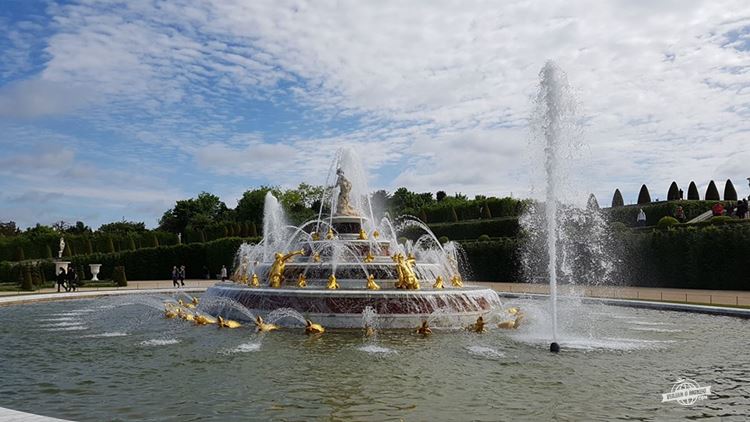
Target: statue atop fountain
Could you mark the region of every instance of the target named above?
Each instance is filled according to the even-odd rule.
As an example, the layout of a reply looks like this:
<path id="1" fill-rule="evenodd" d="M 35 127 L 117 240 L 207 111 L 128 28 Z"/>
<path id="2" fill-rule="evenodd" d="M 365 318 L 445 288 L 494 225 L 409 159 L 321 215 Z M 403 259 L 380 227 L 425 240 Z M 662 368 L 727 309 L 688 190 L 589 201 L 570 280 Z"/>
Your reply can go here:
<path id="1" fill-rule="evenodd" d="M 336 215 L 357 216 L 358 212 L 350 205 L 349 198 L 352 188 L 352 184 L 344 175 L 343 171 L 340 167 L 337 171 L 338 177 L 335 186 L 339 188 L 339 190 L 336 207 Z"/>

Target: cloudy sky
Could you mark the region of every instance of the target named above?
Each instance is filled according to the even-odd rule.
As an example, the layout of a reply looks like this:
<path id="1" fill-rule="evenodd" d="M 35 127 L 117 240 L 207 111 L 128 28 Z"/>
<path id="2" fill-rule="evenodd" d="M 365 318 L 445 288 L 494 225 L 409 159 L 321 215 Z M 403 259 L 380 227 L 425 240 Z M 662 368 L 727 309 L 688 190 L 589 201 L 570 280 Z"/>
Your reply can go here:
<path id="1" fill-rule="evenodd" d="M 263 184 L 294 186 L 301 182 L 322 184 L 335 149 L 347 145 L 359 151 L 372 174 L 371 186 L 391 191 L 402 185 L 417 191 L 445 190 L 450 193 L 527 196 L 531 190 L 528 123 L 540 68 L 551 59 L 566 71 L 576 96 L 585 144 L 580 181 L 606 205 L 617 186 L 631 202 L 644 182 L 653 196 L 663 198 L 672 179 L 685 188 L 694 179 L 703 192 L 709 180 L 733 180 L 741 196 L 749 194 L 750 158 L 750 4 L 747 0 L 599 1 L 315 1 L 175 0 L 79 1 L 3 0 L 0 15 L 0 220 L 27 224 L 82 220 L 93 226 L 123 218 L 153 225 L 174 201 L 208 191 L 219 195 L 231 208 L 244 190 Z"/>

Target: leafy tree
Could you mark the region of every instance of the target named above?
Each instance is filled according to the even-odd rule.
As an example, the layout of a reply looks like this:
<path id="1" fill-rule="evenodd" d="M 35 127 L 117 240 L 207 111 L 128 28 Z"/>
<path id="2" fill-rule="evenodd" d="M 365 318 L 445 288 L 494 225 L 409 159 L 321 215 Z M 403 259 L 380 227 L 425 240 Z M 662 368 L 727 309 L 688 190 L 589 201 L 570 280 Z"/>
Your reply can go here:
<path id="1" fill-rule="evenodd" d="M 16 236 L 21 233 L 20 229 L 17 227 L 15 222 L 13 221 L 4 222 L 0 221 L 0 236 Z"/>
<path id="2" fill-rule="evenodd" d="M 32 239 L 53 236 L 59 234 L 56 230 L 51 227 L 42 225 L 41 226 L 38 222 L 34 227 L 30 227 L 25 230 L 23 234 L 27 237 Z"/>
<path id="3" fill-rule="evenodd" d="M 447 195 L 446 192 L 441 190 L 436 193 L 436 200 L 437 202 L 441 202 L 445 199 Z"/>
<path id="4" fill-rule="evenodd" d="M 648 204 L 651 202 L 651 198 L 648 190 L 645 184 L 641 187 L 639 194 L 637 203 L 640 205 L 644 204 Z"/>
<path id="5" fill-rule="evenodd" d="M 735 189 L 731 180 L 727 179 L 725 186 L 724 193 L 724 200 L 727 201 L 737 201 L 737 193 Z"/>
<path id="6" fill-rule="evenodd" d="M 109 233 L 113 234 L 116 233 L 121 234 L 138 233 L 142 233 L 147 231 L 146 227 L 144 222 L 138 222 L 122 220 L 123 221 L 114 222 L 105 224 L 99 227 L 98 232 L 103 233 Z"/>
<path id="7" fill-rule="evenodd" d="M 205 192 L 203 192 L 195 198 L 177 201 L 174 207 L 165 212 L 161 219 L 159 228 L 166 231 L 174 233 L 184 233 L 189 226 L 195 230 L 201 230 L 212 224 L 223 222 L 231 219 L 231 212 L 224 203 L 215 195 Z"/>
<path id="8" fill-rule="evenodd" d="M 688 195 L 687 199 L 690 200 L 700 200 L 700 198 L 699 193 L 694 181 L 691 181 L 688 191 Z"/>
<path id="9" fill-rule="evenodd" d="M 668 201 L 672 201 L 679 200 L 680 198 L 679 188 L 675 181 L 673 181 L 670 186 L 668 191 L 667 198 Z"/>
<path id="10" fill-rule="evenodd" d="M 52 223 L 52 227 L 55 231 L 60 232 L 65 232 L 70 226 L 69 224 L 62 220 Z"/>
<path id="11" fill-rule="evenodd" d="M 415 193 L 408 190 L 407 188 L 401 187 L 396 190 L 389 201 L 389 208 L 397 215 L 407 213 L 414 214 L 421 208 L 434 202 L 431 192 L 423 193 Z"/>
<path id="12" fill-rule="evenodd" d="M 279 189 L 275 187 L 261 186 L 262 187 L 244 192 L 235 209 L 235 215 L 238 220 L 249 221 L 257 223 L 262 222 L 266 193 L 271 192 L 278 197 L 280 193 Z"/>
<path id="13" fill-rule="evenodd" d="M 718 190 L 713 180 L 711 180 L 707 188 L 707 190 L 705 196 L 705 200 L 713 200 L 717 201 L 721 199 L 719 195 Z"/>
<path id="14" fill-rule="evenodd" d="M 623 198 L 619 189 L 616 189 L 613 196 L 612 203 L 611 207 L 620 207 L 624 206 L 624 202 Z"/>

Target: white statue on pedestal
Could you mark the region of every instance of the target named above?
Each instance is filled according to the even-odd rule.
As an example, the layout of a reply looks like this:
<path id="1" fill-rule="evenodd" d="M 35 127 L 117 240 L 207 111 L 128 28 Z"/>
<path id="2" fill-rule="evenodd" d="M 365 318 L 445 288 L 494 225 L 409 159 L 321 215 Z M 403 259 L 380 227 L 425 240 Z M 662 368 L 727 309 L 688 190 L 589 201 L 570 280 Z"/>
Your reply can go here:
<path id="1" fill-rule="evenodd" d="M 65 242 L 63 237 L 61 237 L 60 240 L 59 245 L 58 258 L 62 258 L 62 255 L 65 248 Z"/>

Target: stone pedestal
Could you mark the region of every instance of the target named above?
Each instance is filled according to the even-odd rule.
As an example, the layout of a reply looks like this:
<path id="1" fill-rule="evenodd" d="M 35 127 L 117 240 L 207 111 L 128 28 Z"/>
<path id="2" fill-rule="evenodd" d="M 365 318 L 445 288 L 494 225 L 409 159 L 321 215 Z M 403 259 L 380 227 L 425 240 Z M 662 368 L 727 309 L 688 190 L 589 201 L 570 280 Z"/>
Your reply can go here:
<path id="1" fill-rule="evenodd" d="M 60 272 L 61 268 L 66 270 L 67 273 L 68 264 L 69 266 L 70 262 L 68 261 L 54 261 L 55 267 L 55 276 L 57 276 Z"/>
<path id="2" fill-rule="evenodd" d="M 100 268 L 102 264 L 89 264 L 90 270 L 92 277 L 91 281 L 99 281 L 98 277 L 99 271 L 100 273 Z"/>

